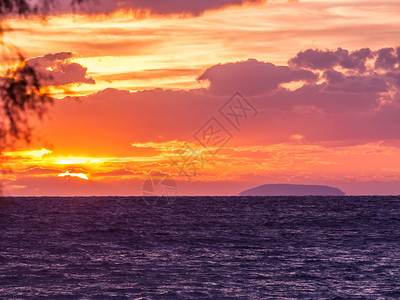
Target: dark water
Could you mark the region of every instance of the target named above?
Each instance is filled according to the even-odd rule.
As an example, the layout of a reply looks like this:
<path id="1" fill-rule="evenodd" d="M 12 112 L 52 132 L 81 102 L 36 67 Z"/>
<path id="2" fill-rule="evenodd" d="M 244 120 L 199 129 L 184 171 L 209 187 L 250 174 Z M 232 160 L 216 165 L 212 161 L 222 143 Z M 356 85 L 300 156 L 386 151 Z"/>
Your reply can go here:
<path id="1" fill-rule="evenodd" d="M 90 198 L 13 198 L 11 206 L 2 205 L 0 211 L 0 298 L 22 298 L 45 297 L 52 299 L 87 299 L 122 298 L 161 299 L 191 299 L 214 298 L 220 299 L 297 298 L 351 298 L 356 299 L 373 298 L 400 298 L 400 197 L 226 197 L 178 198 L 171 204 L 162 199 L 153 206 L 148 206 L 142 198 L 112 197 Z"/>

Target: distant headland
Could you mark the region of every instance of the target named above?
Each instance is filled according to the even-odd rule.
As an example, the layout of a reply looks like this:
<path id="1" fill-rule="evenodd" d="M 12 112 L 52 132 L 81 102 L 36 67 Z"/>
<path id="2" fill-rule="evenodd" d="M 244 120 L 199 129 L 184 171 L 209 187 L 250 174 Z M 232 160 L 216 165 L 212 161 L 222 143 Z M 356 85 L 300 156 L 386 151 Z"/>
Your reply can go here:
<path id="1" fill-rule="evenodd" d="M 339 189 L 334 187 L 319 185 L 311 185 L 289 184 L 266 184 L 254 188 L 243 191 L 238 195 L 243 196 L 343 196 L 346 194 Z"/>

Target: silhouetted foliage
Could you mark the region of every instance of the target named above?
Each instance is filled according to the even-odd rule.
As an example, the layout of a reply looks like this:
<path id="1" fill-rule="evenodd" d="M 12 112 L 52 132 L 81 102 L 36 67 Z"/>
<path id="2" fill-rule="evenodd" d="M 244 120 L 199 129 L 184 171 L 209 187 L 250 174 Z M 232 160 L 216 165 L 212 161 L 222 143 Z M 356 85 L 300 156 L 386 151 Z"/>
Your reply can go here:
<path id="1" fill-rule="evenodd" d="M 23 139 L 28 142 L 30 137 L 29 117 L 36 116 L 41 117 L 46 110 L 48 104 L 52 103 L 52 98 L 48 96 L 44 88 L 41 87 L 38 75 L 32 67 L 26 65 L 22 57 L 21 58 L 22 64 L 13 71 L 9 71 L 7 75 L 0 79 L 0 97 L 1 101 L 0 114 L 1 119 L 0 128 L 0 136 L 1 140 L 0 149 L 10 145 L 14 139 Z"/>
<path id="2" fill-rule="evenodd" d="M 17 62 L 16 67 L 9 67 L 7 73 L 0 77 L 0 153 L 7 147 L 12 145 L 17 140 L 22 139 L 29 142 L 31 131 L 29 125 L 29 119 L 32 117 L 41 117 L 46 110 L 47 106 L 53 102 L 49 96 L 45 88 L 40 85 L 40 76 L 33 67 L 27 65 L 25 60 L 18 49 L 5 44 L 1 41 L 2 54 L 0 58 L 3 65 L 7 64 L 11 61 L 11 65 Z M 37 1 L 32 5 L 32 1 L 22 0 L 0 0 L 0 39 L 5 32 L 3 28 L 4 19 L 15 16 L 30 16 L 35 15 L 45 17 L 57 4 L 57 0 L 45 0 Z M 70 4 L 72 8 L 89 0 L 71 0 Z M 9 53 L 11 48 L 13 53 Z"/>
<path id="3" fill-rule="evenodd" d="M 32 2 L 25 0 L 0 0 L 0 59 L 2 66 L 2 70 L 6 69 L 5 74 L 0 75 L 0 158 L 3 150 L 14 145 L 16 141 L 21 140 L 29 142 L 31 137 L 31 129 L 29 124 L 29 120 L 34 117 L 41 117 L 48 107 L 53 101 L 49 95 L 46 88 L 40 85 L 40 75 L 36 72 L 34 68 L 26 64 L 26 61 L 17 48 L 11 45 L 5 44 L 2 40 L 3 35 L 6 31 L 4 28 L 4 20 L 10 17 L 46 16 L 57 4 L 58 0 L 44 0 Z M 91 0 L 71 0 L 70 4 L 73 11 L 76 6 L 84 2 L 88 2 Z M 8 203 L 2 195 L 1 190 L 2 181 L 0 183 L 0 204 Z"/>

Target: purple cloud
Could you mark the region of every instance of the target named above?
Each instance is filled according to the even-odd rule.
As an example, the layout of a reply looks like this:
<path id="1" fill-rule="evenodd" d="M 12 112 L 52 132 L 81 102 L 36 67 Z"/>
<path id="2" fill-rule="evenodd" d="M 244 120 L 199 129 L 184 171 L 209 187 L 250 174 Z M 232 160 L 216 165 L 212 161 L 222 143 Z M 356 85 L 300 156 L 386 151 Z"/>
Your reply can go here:
<path id="1" fill-rule="evenodd" d="M 138 13 L 148 13 L 156 15 L 174 15 L 172 14 L 185 15 L 198 16 L 207 11 L 220 9 L 231 6 L 240 6 L 246 4 L 253 4 L 266 2 L 263 0 L 203 0 L 199 1 L 177 0 L 138 0 L 116 1 L 108 1 L 102 0 L 94 6 L 91 1 L 75 1 L 78 2 L 83 2 L 83 5 L 76 7 L 89 14 L 112 13 L 119 10 L 132 11 Z M 70 10 L 70 6 L 66 3 L 61 6 L 65 10 Z"/>
<path id="2" fill-rule="evenodd" d="M 394 70 L 395 68 L 399 69 L 400 57 L 400 48 L 399 46 L 396 50 L 392 48 L 383 48 L 377 51 L 377 58 L 375 63 L 375 67 L 378 68 L 388 70 Z"/>
<path id="3" fill-rule="evenodd" d="M 360 93 L 366 93 L 370 92 L 375 93 L 384 92 L 388 91 L 388 84 L 386 79 L 382 76 L 376 74 L 372 74 L 368 76 L 350 75 L 346 76 L 346 75 L 340 72 L 333 70 L 328 70 L 324 72 L 324 76 L 327 80 L 328 86 L 327 88 L 333 91 L 342 91 Z"/>
<path id="4" fill-rule="evenodd" d="M 299 69 L 292 69 L 286 66 L 277 66 L 271 63 L 260 62 L 254 59 L 249 60 L 240 62 L 223 64 L 216 65 L 206 70 L 202 75 L 197 78 L 201 81 L 206 80 L 210 82 L 209 90 L 212 94 L 221 95 L 228 95 L 233 93 L 238 90 L 247 95 L 258 95 L 267 93 L 276 89 L 281 83 L 285 83 L 303 80 L 309 82 L 313 82 L 319 77 L 311 71 Z"/>
<path id="5" fill-rule="evenodd" d="M 309 49 L 305 51 L 300 52 L 293 58 L 289 59 L 289 65 L 299 67 L 311 69 L 316 70 L 323 70 L 330 69 L 337 66 L 348 69 L 352 69 L 359 72 L 363 72 L 367 69 L 365 65 L 368 58 L 372 58 L 373 54 L 371 50 L 367 48 L 360 49 L 356 51 L 350 52 L 347 50 L 339 48 L 335 51 L 327 50 L 315 50 Z"/>
<path id="6" fill-rule="evenodd" d="M 95 83 L 94 79 L 88 76 L 87 72 L 87 68 L 77 63 L 71 62 L 73 55 L 71 52 L 60 52 L 62 53 L 48 54 L 42 57 L 30 59 L 27 62 L 28 65 L 34 67 L 36 71 L 40 76 L 43 82 L 41 83 L 44 85 L 62 85 L 74 83 L 80 83 L 93 84 Z"/>

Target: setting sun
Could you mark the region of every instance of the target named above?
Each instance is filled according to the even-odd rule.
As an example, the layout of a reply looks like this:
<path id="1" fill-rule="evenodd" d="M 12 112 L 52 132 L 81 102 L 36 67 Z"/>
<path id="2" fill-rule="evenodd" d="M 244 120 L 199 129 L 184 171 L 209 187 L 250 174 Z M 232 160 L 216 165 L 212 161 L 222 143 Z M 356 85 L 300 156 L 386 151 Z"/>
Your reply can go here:
<path id="1" fill-rule="evenodd" d="M 58 177 L 77 177 L 85 180 L 89 180 L 89 179 L 86 174 L 80 173 L 69 173 L 69 171 L 67 171 L 67 172 L 59 174 L 58 173 Z"/>

